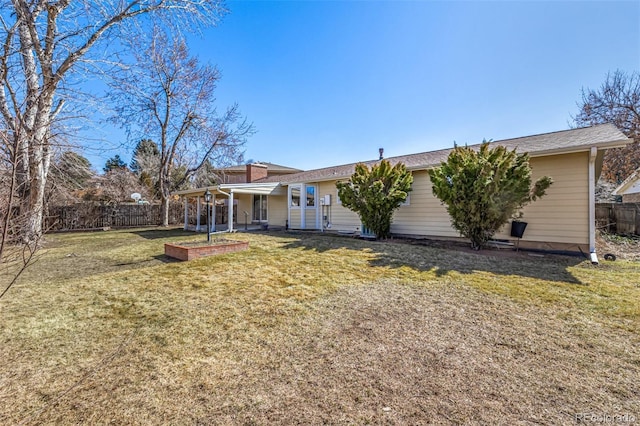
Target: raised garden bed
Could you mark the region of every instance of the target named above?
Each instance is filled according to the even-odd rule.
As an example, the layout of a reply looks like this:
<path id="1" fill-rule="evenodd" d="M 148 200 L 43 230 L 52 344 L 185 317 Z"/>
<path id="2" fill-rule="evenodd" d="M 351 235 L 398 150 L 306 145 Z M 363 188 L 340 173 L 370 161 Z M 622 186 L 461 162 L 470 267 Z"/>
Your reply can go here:
<path id="1" fill-rule="evenodd" d="M 165 243 L 165 255 L 174 258 L 185 261 L 197 258 L 241 251 L 248 249 L 249 243 L 245 241 L 240 241 L 221 239 L 217 239 L 210 242 L 192 242 L 170 243 Z"/>

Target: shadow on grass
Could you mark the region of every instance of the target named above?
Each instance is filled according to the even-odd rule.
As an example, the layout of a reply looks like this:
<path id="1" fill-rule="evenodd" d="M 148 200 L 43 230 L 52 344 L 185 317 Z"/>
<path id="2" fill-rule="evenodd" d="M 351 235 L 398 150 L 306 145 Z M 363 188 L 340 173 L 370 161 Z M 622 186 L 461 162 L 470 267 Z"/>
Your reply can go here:
<path id="1" fill-rule="evenodd" d="M 193 236 L 195 235 L 193 231 L 186 231 L 181 228 L 164 228 L 160 227 L 156 229 L 148 229 L 137 231 L 132 231 L 131 233 L 139 236 L 145 239 L 153 240 L 158 239 L 163 239 L 177 237 Z"/>
<path id="2" fill-rule="evenodd" d="M 170 257 L 164 254 L 159 255 L 153 256 L 154 259 L 159 261 L 163 263 L 178 263 L 182 262 L 181 260 Z"/>
<path id="3" fill-rule="evenodd" d="M 429 242 L 421 241 L 419 244 L 405 240 L 381 241 L 369 241 L 341 236 L 297 233 L 290 233 L 286 236 L 297 238 L 295 241 L 284 244 L 282 248 L 291 249 L 313 250 L 321 253 L 329 250 L 344 249 L 359 251 L 368 250 L 376 256 L 368 262 L 371 266 L 392 268 L 409 267 L 419 271 L 431 271 L 439 277 L 453 271 L 463 274 L 470 274 L 482 271 L 500 275 L 512 275 L 529 277 L 543 280 L 582 285 L 584 284 L 568 271 L 569 267 L 577 265 L 584 260 L 580 257 L 545 254 L 540 257 L 533 257 L 529 252 L 504 252 L 497 250 L 488 250 L 476 252 L 455 243 Z"/>

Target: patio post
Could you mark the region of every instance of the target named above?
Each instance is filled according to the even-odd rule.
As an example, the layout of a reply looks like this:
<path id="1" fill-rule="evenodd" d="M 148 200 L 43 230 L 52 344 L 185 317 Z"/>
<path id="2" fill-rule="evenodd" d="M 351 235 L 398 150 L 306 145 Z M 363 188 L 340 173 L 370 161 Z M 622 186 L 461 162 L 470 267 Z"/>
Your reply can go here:
<path id="1" fill-rule="evenodd" d="M 228 232 L 232 232 L 233 230 L 233 207 L 234 195 L 233 190 L 229 191 L 229 198 L 228 219 Z"/>
<path id="2" fill-rule="evenodd" d="M 206 216 L 207 237 L 207 242 L 211 242 L 210 222 L 209 218 L 210 212 L 210 207 L 211 195 L 212 195 L 208 188 L 204 194 L 204 197 L 206 205 L 206 212 L 207 218 Z"/>
<path id="3" fill-rule="evenodd" d="M 184 230 L 186 231 L 188 228 L 188 197 L 186 196 L 183 197 L 184 205 Z"/>
<path id="4" fill-rule="evenodd" d="M 200 221 L 201 211 L 201 202 L 199 194 L 197 197 L 197 209 L 196 228 L 196 232 L 199 232 L 201 229 Z"/>
<path id="5" fill-rule="evenodd" d="M 212 192 L 211 214 L 212 219 L 211 221 L 210 228 L 210 232 L 214 232 L 216 231 L 216 227 L 215 208 L 215 204 L 216 194 Z"/>

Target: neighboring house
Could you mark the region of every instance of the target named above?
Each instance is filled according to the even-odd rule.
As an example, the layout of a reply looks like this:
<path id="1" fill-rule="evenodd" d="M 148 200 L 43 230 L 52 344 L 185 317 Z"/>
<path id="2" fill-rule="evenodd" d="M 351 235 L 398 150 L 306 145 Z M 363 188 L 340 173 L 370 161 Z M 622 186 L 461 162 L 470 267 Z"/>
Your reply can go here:
<path id="1" fill-rule="evenodd" d="M 630 202 L 640 203 L 640 167 L 626 179 L 613 191 L 612 195 L 621 196 L 624 203 Z"/>
<path id="2" fill-rule="evenodd" d="M 491 142 L 491 145 L 502 145 L 510 149 L 529 153 L 534 179 L 547 174 L 555 181 L 543 198 L 524 208 L 524 220 L 528 222 L 528 227 L 519 246 L 550 250 L 588 251 L 595 254 L 595 211 L 594 188 L 601 169 L 605 149 L 624 146 L 631 141 L 612 124 L 596 126 Z M 217 197 L 237 202 L 240 210 L 250 211 L 254 222 L 292 229 L 332 232 L 360 233 L 361 225 L 358 215 L 342 206 L 337 196 L 336 182 L 349 179 L 355 168 L 355 163 L 278 176 L 267 177 L 242 184 L 223 184 L 208 189 Z M 445 208 L 433 194 L 427 170 L 437 166 L 448 158 L 451 148 L 435 151 L 388 158 L 392 165 L 402 161 L 413 174 L 414 183 L 408 200 L 394 215 L 391 231 L 393 235 L 423 238 L 459 238 L 458 232 L 451 227 L 449 216 Z M 178 192 L 185 198 L 201 197 L 206 188 Z M 496 238 L 509 239 L 509 229 L 504 229 Z M 380 160 L 364 161 L 369 167 Z"/>
<path id="3" fill-rule="evenodd" d="M 273 177 L 302 172 L 302 170 L 266 162 L 256 162 L 251 164 L 252 168 L 247 165 L 237 165 L 215 170 L 215 172 L 220 178 L 223 184 L 232 184 L 252 182 L 267 177 Z"/>

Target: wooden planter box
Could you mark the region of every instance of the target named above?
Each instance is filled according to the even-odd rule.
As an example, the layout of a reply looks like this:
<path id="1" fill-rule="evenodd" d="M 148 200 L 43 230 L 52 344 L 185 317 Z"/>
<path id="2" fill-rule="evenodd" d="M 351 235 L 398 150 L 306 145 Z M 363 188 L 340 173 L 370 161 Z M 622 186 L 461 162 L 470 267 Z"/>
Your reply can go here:
<path id="1" fill-rule="evenodd" d="M 195 259 L 197 258 L 241 251 L 248 249 L 249 244 L 248 242 L 228 240 L 224 240 L 222 241 L 215 241 L 210 244 L 205 244 L 173 243 L 165 243 L 165 255 L 169 257 L 175 258 L 183 261 Z"/>

